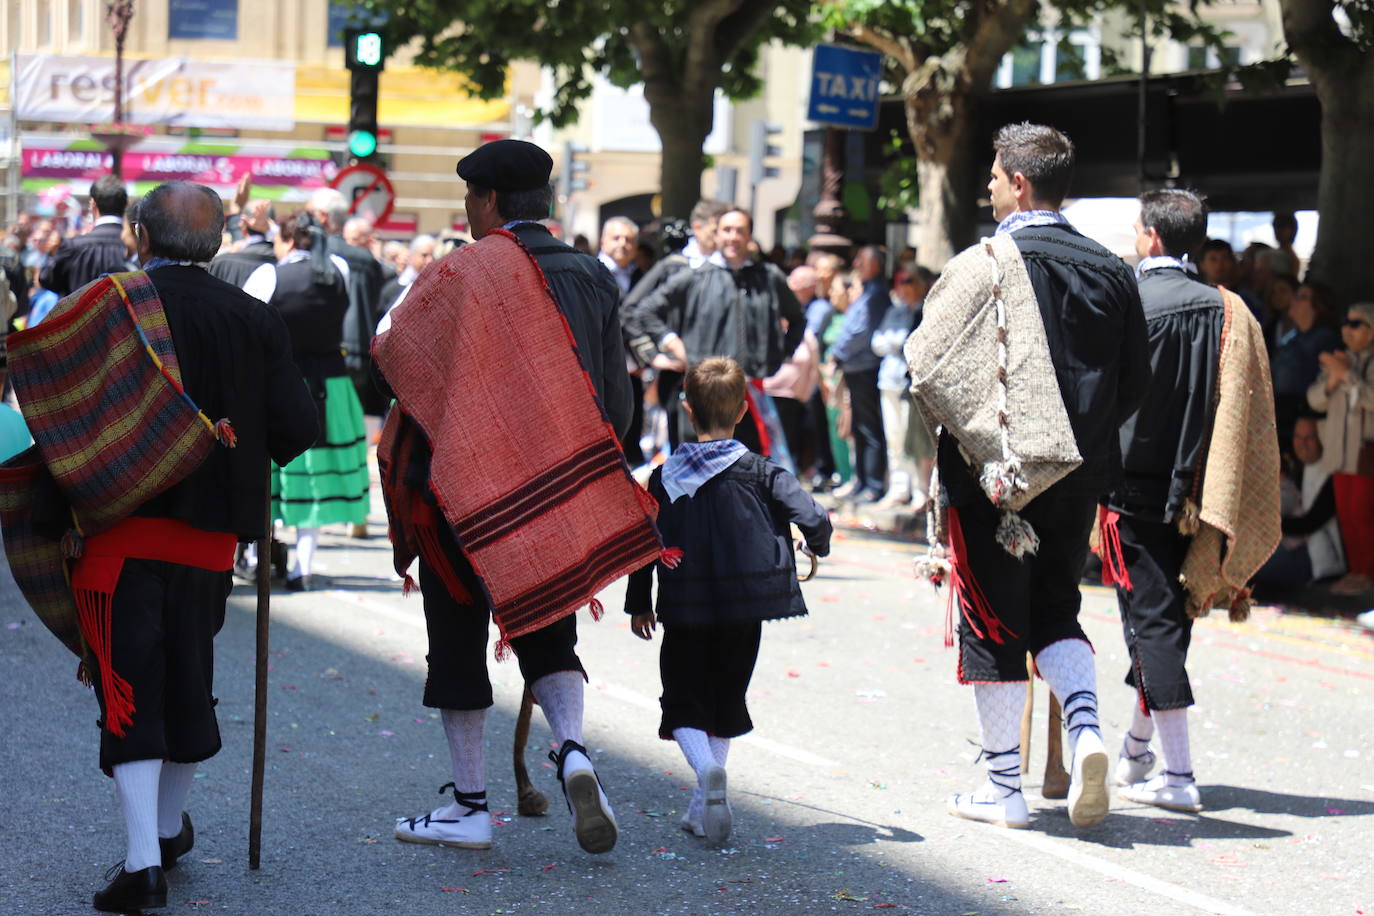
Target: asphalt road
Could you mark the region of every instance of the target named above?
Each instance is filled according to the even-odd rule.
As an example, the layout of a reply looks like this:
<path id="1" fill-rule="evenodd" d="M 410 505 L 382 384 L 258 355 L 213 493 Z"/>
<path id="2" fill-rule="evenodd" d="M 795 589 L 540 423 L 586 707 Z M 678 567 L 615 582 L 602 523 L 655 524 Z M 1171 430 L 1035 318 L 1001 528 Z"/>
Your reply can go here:
<path id="1" fill-rule="evenodd" d="M 971 690 L 954 683 L 955 655 L 942 646 L 944 601 L 911 577 L 915 545 L 843 534 L 807 592 L 811 617 L 767 626 L 750 700 L 757 731 L 735 745 L 729 765 L 736 829 L 728 849 L 712 849 L 678 829 L 690 779 L 675 745 L 657 740 L 657 649 L 631 636 L 616 586 L 601 596 L 609 615 L 595 624 L 582 611 L 580 651 L 593 680 L 587 696 L 586 737 L 622 827 L 615 851 L 595 858 L 578 850 L 545 752 L 550 734 L 537 713 L 528 754 L 533 779 L 553 800 L 546 818 L 517 817 L 508 751 L 521 687 L 514 663 L 490 664 L 498 698 L 488 725 L 489 794 L 497 822 L 494 848 L 479 852 L 402 844 L 391 838 L 391 824 L 441 803 L 436 788 L 448 780 L 446 749 L 436 714 L 420 705 L 426 635 L 418 596 L 405 599 L 388 571 L 389 549 L 376 523 L 369 542 L 327 534 L 317 560 L 330 587 L 308 594 L 273 593 L 268 776 L 262 868 L 247 869 L 246 846 L 252 718 L 253 599 L 246 586 L 236 589 L 218 645 L 217 683 L 225 748 L 198 775 L 189 804 L 199 832 L 195 849 L 171 876 L 168 912 L 212 911 L 245 914 L 513 913 L 614 914 L 902 912 L 926 914 L 1374 914 L 1374 638 L 1347 621 L 1260 612 L 1245 626 L 1208 619 L 1196 632 L 1191 667 L 1199 703 L 1192 716 L 1194 759 L 1206 811 L 1194 818 L 1115 800 L 1104 824 L 1082 832 L 1070 826 L 1061 803 L 1040 800 L 1046 693 L 1039 688 L 1035 745 L 1027 787 L 1032 829 L 1012 832 L 949 817 L 943 800 L 980 780 Z M 73 680 L 74 660 L 36 622 L 9 582 L 0 582 L 0 654 L 4 859 L 0 877 L 0 914 L 84 914 L 106 868 L 123 856 L 123 827 L 112 785 L 96 768 L 95 700 Z M 1125 663 L 1114 599 L 1105 589 L 1087 588 L 1083 616 L 1097 650 L 1105 739 L 1114 751 L 1129 720 L 1132 692 L 1121 684 Z"/>

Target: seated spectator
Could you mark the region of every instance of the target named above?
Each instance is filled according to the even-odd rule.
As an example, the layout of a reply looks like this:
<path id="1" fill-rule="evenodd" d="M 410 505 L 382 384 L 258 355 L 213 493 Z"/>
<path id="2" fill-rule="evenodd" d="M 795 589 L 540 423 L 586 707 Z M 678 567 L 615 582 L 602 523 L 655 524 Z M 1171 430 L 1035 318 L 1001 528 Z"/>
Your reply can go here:
<path id="1" fill-rule="evenodd" d="M 1285 442 L 1293 431 L 1295 418 L 1306 409 L 1306 392 L 1320 370 L 1319 354 L 1340 348 L 1340 336 L 1330 325 L 1332 310 L 1332 293 L 1323 285 L 1309 282 L 1299 286 L 1289 308 L 1290 329 L 1277 338 L 1271 362 L 1271 372 L 1276 405 L 1276 419 L 1280 441 Z"/>
<path id="2" fill-rule="evenodd" d="M 1310 582 L 1340 575 L 1346 571 L 1331 474 L 1322 464 L 1323 451 L 1316 418 L 1309 415 L 1295 420 L 1292 436 L 1292 460 L 1282 481 L 1283 539 L 1274 554 L 1255 576 L 1256 585 L 1302 587 Z"/>
<path id="3" fill-rule="evenodd" d="M 1341 333 L 1346 349 L 1319 355 L 1321 373 L 1308 389 L 1309 406 L 1327 414 L 1319 427 L 1323 452 L 1322 467 L 1332 474 L 1335 502 L 1349 573 L 1331 587 L 1334 594 L 1358 595 L 1374 586 L 1374 302 L 1350 305 Z"/>

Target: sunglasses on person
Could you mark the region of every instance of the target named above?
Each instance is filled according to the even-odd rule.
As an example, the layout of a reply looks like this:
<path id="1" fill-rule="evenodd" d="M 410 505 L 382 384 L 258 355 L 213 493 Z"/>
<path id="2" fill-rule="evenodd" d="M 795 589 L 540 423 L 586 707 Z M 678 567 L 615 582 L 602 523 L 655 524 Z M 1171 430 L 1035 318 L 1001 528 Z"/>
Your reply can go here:
<path id="1" fill-rule="evenodd" d="M 1345 327 L 1353 329 L 1364 328 L 1368 328 L 1372 326 L 1369 323 L 1360 319 L 1346 319 L 1343 323 Z"/>

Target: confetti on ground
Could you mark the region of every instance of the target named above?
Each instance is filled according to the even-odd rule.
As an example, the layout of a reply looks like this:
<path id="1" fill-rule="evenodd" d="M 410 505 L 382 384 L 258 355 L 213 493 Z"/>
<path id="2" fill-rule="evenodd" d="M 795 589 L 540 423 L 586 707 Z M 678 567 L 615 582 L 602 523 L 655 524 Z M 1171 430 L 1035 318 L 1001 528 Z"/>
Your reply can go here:
<path id="1" fill-rule="evenodd" d="M 383 729 L 378 734 L 382 737 L 394 737 L 396 733 L 394 731 Z"/>
<path id="2" fill-rule="evenodd" d="M 503 874 L 509 872 L 509 869 L 503 868 L 498 868 L 496 869 L 485 869 L 476 871 L 472 873 L 472 876 L 478 876 L 494 874 Z"/>
<path id="3" fill-rule="evenodd" d="M 1002 877 L 988 877 L 987 880 L 988 883 L 1007 883 L 1009 879 Z"/>
<path id="4" fill-rule="evenodd" d="M 783 837 L 779 836 L 773 837 L 766 837 L 763 842 L 770 843 L 779 843 L 783 842 Z"/>
<path id="5" fill-rule="evenodd" d="M 885 790 L 887 787 L 886 783 L 873 780 L 869 780 L 868 786 L 873 789 L 881 790 Z"/>
<path id="6" fill-rule="evenodd" d="M 786 675 L 791 678 L 800 678 L 801 676 L 800 672 L 793 669 L 787 669 Z"/>
<path id="7" fill-rule="evenodd" d="M 200 860 L 203 864 L 222 864 L 222 859 L 214 858 L 207 858 Z"/>
<path id="8" fill-rule="evenodd" d="M 844 890 L 833 895 L 833 899 L 851 902 L 866 902 L 868 898 L 860 896 L 855 896 Z"/>
<path id="9" fill-rule="evenodd" d="M 364 718 L 364 721 L 369 722 L 374 722 L 378 721 L 380 717 L 380 713 L 375 713 L 371 715 Z"/>
<path id="10" fill-rule="evenodd" d="M 555 869 L 557 865 L 553 864 L 549 864 L 541 867 L 541 872 L 547 872 Z"/>
<path id="11" fill-rule="evenodd" d="M 897 906 L 895 903 L 885 902 L 874 904 L 874 908 L 894 908 Z"/>
<path id="12" fill-rule="evenodd" d="M 441 890 L 444 892 L 456 892 L 466 894 L 470 892 L 465 888 L 442 888 Z"/>
<path id="13" fill-rule="evenodd" d="M 6 628 L 9 630 L 14 630 L 18 629 L 23 626 L 23 623 L 19 621 L 13 621 L 6 624 Z"/>
<path id="14" fill-rule="evenodd" d="M 208 899 L 202 899 L 200 900 L 187 900 L 185 904 L 195 906 L 202 905 L 207 905 L 212 902 Z"/>

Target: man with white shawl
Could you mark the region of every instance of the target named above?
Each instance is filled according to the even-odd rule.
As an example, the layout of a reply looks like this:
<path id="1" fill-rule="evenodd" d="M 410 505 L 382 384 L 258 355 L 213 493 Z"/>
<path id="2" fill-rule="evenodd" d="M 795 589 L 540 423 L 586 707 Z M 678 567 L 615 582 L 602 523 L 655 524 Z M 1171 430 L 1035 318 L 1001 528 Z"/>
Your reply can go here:
<path id="1" fill-rule="evenodd" d="M 925 302 L 924 321 L 905 345 L 914 396 L 927 423 L 940 427 L 931 562 L 924 567 L 934 580 L 951 579 L 951 608 L 959 606 L 959 680 L 974 685 L 988 779 L 971 793 L 950 797 L 950 814 L 1009 827 L 1027 827 L 1030 821 L 1020 782 L 1019 724 L 1027 679 L 1026 653 L 1062 703 L 1071 752 L 1069 818 L 1076 827 L 1092 827 L 1106 816 L 1108 758 L 1100 735 L 1093 651 L 1078 621 L 1079 585 L 1097 504 L 1120 465 L 1116 429 L 1141 401 L 1149 375 L 1143 314 L 1132 273 L 1120 259 L 1073 229 L 1058 211 L 1073 173 L 1074 149 L 1068 138 L 1053 128 L 1025 123 L 1004 126 L 994 138 L 995 157 L 989 187 L 998 232 L 950 260 Z M 953 643 L 953 620 L 947 625 L 947 643 Z"/>

